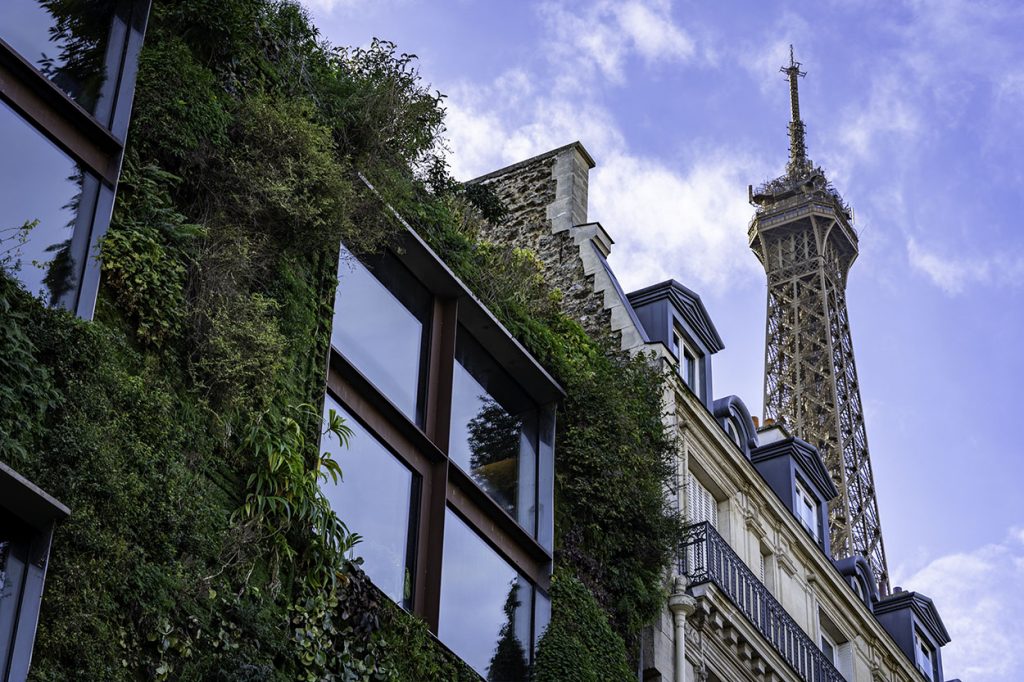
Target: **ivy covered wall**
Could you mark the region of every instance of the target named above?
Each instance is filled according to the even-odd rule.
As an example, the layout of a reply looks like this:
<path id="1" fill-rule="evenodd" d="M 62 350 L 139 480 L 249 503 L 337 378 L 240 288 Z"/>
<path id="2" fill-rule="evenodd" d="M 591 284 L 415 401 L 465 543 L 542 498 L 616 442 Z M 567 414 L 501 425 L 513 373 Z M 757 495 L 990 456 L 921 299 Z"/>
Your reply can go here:
<path id="1" fill-rule="evenodd" d="M 660 376 L 642 359 L 629 359 L 558 311 L 557 296 L 532 253 L 481 241 L 479 225 L 504 219 L 502 205 L 485 191 L 453 182 L 440 155 L 444 101 L 421 82 L 412 59 L 382 41 L 366 49 L 336 49 L 322 42 L 298 5 L 272 0 L 183 0 L 155 3 L 140 64 L 134 115 L 114 218 L 102 245 L 103 284 L 93 324 L 41 306 L 0 273 L 0 458 L 72 508 L 55 537 L 34 659 L 34 680 L 162 680 L 476 680 L 475 674 L 432 640 L 424 625 L 383 598 L 344 555 L 353 540 L 320 493 L 317 482 L 337 473 L 337 464 L 317 451 L 338 242 L 366 251 L 380 249 L 400 228 L 382 208 L 382 199 L 396 207 L 567 389 L 556 446 L 556 562 L 562 567 L 553 589 L 553 625 L 542 642 L 537 679 L 629 679 L 628 655 L 640 628 L 662 604 L 664 574 L 679 525 L 661 495 L 670 478 L 673 442 L 661 425 Z M 558 676 L 593 645 L 595 637 L 612 645 L 576 678 Z M 346 438 L 345 425 L 331 422 L 324 437 Z M 587 605 L 587 628 L 574 627 L 581 604 Z M 369 194 L 356 171 L 371 179 L 381 195 Z"/>

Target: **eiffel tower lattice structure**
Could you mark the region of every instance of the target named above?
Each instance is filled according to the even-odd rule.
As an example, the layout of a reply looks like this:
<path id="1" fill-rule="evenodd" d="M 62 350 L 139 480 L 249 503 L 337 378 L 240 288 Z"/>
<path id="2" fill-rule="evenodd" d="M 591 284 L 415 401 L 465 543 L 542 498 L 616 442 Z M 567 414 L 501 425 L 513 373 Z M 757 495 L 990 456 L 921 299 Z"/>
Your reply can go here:
<path id="1" fill-rule="evenodd" d="M 790 84 L 792 119 L 789 125 L 790 153 L 785 174 L 748 192 L 756 211 L 748 230 L 749 245 L 766 270 L 768 284 L 763 417 L 784 424 L 790 432 L 817 447 L 840 494 L 829 506 L 831 551 L 835 559 L 858 555 L 867 558 L 882 596 L 889 594 L 889 576 L 882 537 L 845 296 L 848 271 L 859 253 L 852 211 L 826 177 L 824 172 L 807 158 L 804 123 L 800 120 L 798 81 L 804 74 L 790 49 L 790 64 L 782 68 Z"/>

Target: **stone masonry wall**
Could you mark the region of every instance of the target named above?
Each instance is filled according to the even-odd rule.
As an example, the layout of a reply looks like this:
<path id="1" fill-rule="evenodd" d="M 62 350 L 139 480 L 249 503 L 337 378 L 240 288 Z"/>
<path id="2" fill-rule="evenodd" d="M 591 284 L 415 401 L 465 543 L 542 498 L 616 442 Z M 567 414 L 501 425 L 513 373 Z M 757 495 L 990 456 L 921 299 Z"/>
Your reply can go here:
<path id="1" fill-rule="evenodd" d="M 595 289 L 594 274 L 586 274 L 581 256 L 581 246 L 575 237 L 575 227 L 586 223 L 588 172 L 593 163 L 579 144 L 574 143 L 482 177 L 474 181 L 490 185 L 508 208 L 508 218 L 500 225 L 490 226 L 484 236 L 491 241 L 532 250 L 544 265 L 545 279 L 563 293 L 562 306 L 566 313 L 579 321 L 590 334 L 601 335 L 611 333 L 611 312 L 605 309 L 604 294 Z"/>

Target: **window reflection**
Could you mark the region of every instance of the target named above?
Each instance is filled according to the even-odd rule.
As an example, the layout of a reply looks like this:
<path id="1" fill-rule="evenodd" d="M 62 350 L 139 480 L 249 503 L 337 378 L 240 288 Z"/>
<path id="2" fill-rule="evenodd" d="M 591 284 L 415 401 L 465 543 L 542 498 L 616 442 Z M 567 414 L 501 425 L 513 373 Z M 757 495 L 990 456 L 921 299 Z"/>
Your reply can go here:
<path id="1" fill-rule="evenodd" d="M 94 112 L 97 104 L 103 96 L 106 77 L 105 60 L 112 21 L 117 4 L 117 0 L 3 0 L 3 19 L 0 23 L 0 37 L 37 68 L 58 87 L 89 112 Z"/>
<path id="2" fill-rule="evenodd" d="M 438 635 L 445 644 L 490 682 L 524 682 L 528 677 L 531 618 L 533 595 L 533 586 L 494 551 L 460 518 L 449 510 L 446 514 L 442 571 L 440 615 Z"/>
<path id="3" fill-rule="evenodd" d="M 0 174 L 5 179 L 0 185 L 0 267 L 19 280 L 28 291 L 53 305 L 76 286 L 81 268 L 81 258 L 72 253 L 72 238 L 85 176 L 77 165 L 5 104 L 0 102 L 0 147 L 4 152 L 0 159 Z"/>
<path id="4" fill-rule="evenodd" d="M 355 546 L 354 553 L 363 558 L 363 569 L 378 587 L 395 601 L 408 608 L 411 597 L 411 556 L 409 552 L 410 520 L 416 482 L 413 473 L 334 400 L 329 395 L 325 402 L 325 416 L 331 408 L 344 418 L 352 433 L 348 448 L 343 448 L 333 436 L 325 436 L 321 447 L 332 454 L 342 469 L 343 478 L 337 485 L 332 481 L 323 484 L 323 489 L 335 511 L 351 531 L 362 536 L 363 540 Z"/>
<path id="5" fill-rule="evenodd" d="M 10 659 L 15 630 L 18 622 L 18 614 L 24 581 L 30 533 L 23 523 L 8 512 L 0 510 L 0 671 L 6 671 Z"/>
<path id="6" fill-rule="evenodd" d="M 452 398 L 452 408 L 449 456 L 465 471 L 497 502 L 532 532 L 535 511 L 536 467 L 535 445 L 537 424 L 536 407 L 519 387 L 462 327 L 458 329 Z"/>
<path id="7" fill-rule="evenodd" d="M 396 406 L 412 420 L 422 425 L 423 375 L 431 297 L 407 270 L 392 256 L 386 254 L 370 261 L 373 272 L 343 248 L 339 264 L 339 284 L 335 299 L 332 344 Z"/>

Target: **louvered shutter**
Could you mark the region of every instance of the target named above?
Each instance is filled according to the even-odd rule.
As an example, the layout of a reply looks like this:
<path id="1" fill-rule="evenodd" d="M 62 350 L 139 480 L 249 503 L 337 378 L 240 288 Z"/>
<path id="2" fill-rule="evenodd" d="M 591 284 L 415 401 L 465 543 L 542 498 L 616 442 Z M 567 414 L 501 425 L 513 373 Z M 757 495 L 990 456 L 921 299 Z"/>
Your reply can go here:
<path id="1" fill-rule="evenodd" d="M 692 474 L 687 473 L 687 517 L 691 523 L 709 522 L 713 526 L 717 528 L 718 520 L 718 513 L 717 504 L 714 498 L 708 490 L 696 480 Z"/>
<path id="2" fill-rule="evenodd" d="M 848 680 L 853 680 L 853 675 L 854 664 L 853 657 L 853 646 L 851 642 L 846 642 L 839 646 L 837 653 L 836 666 L 840 673 Z"/>

